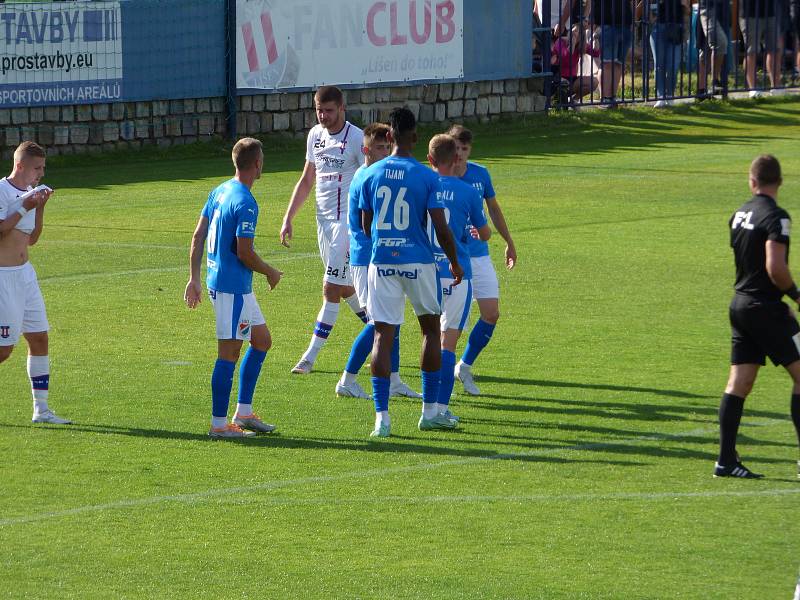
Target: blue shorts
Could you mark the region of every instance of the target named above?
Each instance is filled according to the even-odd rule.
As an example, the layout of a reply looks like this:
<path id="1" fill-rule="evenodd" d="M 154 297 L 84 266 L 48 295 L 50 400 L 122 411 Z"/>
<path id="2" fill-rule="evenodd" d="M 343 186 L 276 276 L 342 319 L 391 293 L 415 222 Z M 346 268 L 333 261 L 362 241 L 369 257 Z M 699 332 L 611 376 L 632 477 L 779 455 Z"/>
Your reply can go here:
<path id="1" fill-rule="evenodd" d="M 632 44 L 632 33 L 630 27 L 621 26 L 603 25 L 601 28 L 601 62 L 615 62 L 623 64 L 626 56 Z"/>

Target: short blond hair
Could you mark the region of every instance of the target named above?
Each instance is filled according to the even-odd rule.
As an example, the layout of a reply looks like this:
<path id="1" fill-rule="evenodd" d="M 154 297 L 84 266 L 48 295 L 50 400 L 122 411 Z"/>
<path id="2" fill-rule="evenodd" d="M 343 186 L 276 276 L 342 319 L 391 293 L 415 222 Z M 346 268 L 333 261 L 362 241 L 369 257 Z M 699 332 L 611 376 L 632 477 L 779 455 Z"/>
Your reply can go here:
<path id="1" fill-rule="evenodd" d="M 13 157 L 15 163 L 19 163 L 28 158 L 46 158 L 46 152 L 41 146 L 34 142 L 30 141 L 23 142 L 15 149 Z"/>
<path id="2" fill-rule="evenodd" d="M 241 171 L 249 169 L 255 166 L 256 162 L 263 157 L 263 146 L 260 140 L 250 137 L 246 137 L 237 141 L 232 150 L 232 157 L 233 163 L 237 170 Z"/>
<path id="3" fill-rule="evenodd" d="M 428 152 L 437 165 L 447 165 L 451 164 L 455 161 L 457 154 L 457 144 L 456 140 L 452 135 L 446 134 L 437 134 L 429 141 Z"/>

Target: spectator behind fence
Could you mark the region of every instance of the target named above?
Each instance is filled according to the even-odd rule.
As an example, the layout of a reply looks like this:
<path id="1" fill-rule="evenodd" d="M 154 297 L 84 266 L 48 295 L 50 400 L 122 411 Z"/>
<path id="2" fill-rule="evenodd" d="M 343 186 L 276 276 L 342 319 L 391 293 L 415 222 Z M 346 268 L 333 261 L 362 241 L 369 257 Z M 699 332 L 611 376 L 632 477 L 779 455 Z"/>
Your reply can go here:
<path id="1" fill-rule="evenodd" d="M 633 14 L 632 0 L 592 0 L 592 23 L 600 28 L 601 40 L 601 83 L 602 103 L 614 106 L 616 96 L 624 71 L 626 57 L 631 47 Z"/>
<path id="2" fill-rule="evenodd" d="M 783 45 L 779 43 L 779 29 L 783 31 L 776 17 L 776 0 L 742 0 L 739 9 L 739 24 L 743 37 L 746 49 L 745 66 L 745 78 L 750 97 L 758 97 L 762 95 L 758 83 L 756 73 L 758 54 L 763 44 L 765 54 L 765 69 L 768 74 L 773 94 L 781 83 L 780 73 L 781 69 L 779 51 Z"/>
<path id="3" fill-rule="evenodd" d="M 697 47 L 699 51 L 698 62 L 697 98 L 702 99 L 708 97 L 707 90 L 707 75 L 709 52 L 712 65 L 713 82 L 712 87 L 712 93 L 722 93 L 727 86 L 723 84 L 723 77 L 722 72 L 730 38 L 729 25 L 731 20 L 730 11 L 730 0 L 699 0 L 698 6 L 699 16 L 699 22 Z"/>
<path id="4" fill-rule="evenodd" d="M 553 45 L 552 56 L 551 60 L 553 65 L 557 65 L 562 79 L 566 80 L 569 84 L 570 103 L 578 101 L 582 97 L 595 91 L 599 83 L 597 79 L 591 72 L 585 73 L 580 70 L 580 61 L 584 55 L 598 57 L 601 51 L 592 44 L 587 42 L 587 32 L 581 25 L 577 24 L 572 26 L 568 36 L 559 37 Z"/>
<path id="5" fill-rule="evenodd" d="M 651 8 L 654 12 L 650 38 L 650 45 L 653 53 L 657 100 L 654 106 L 658 108 L 670 105 L 674 97 L 678 71 L 681 63 L 681 53 L 684 36 L 684 19 L 688 6 L 688 0 L 652 0 Z"/>
<path id="6" fill-rule="evenodd" d="M 570 18 L 572 6 L 575 4 L 576 0 L 550 0 L 550 10 L 549 21 L 544 12 L 543 0 L 534 0 L 534 12 L 538 17 L 543 26 L 549 26 L 553 33 L 554 37 L 559 37 L 567 25 Z"/>
<path id="7" fill-rule="evenodd" d="M 794 65 L 791 82 L 793 86 L 800 84 L 800 0 L 789 0 L 789 29 L 792 35 L 795 53 L 794 61 Z"/>

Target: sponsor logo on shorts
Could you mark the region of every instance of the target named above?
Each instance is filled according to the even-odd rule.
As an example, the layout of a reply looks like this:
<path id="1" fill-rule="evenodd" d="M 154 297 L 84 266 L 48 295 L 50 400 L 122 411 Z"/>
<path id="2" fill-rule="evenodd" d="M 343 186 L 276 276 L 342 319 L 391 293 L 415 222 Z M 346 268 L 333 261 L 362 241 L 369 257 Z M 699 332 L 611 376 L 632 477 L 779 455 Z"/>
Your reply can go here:
<path id="1" fill-rule="evenodd" d="M 398 247 L 403 245 L 407 242 L 407 238 L 380 238 L 378 241 L 378 246 L 394 247 Z"/>
<path id="2" fill-rule="evenodd" d="M 10 336 L 10 326 L 6 325 L 0 325 L 0 338 L 5 339 L 9 338 Z"/>
<path id="3" fill-rule="evenodd" d="M 408 270 L 392 268 L 377 267 L 378 276 L 384 277 L 397 276 L 406 278 L 412 280 L 418 279 L 418 269 Z"/>
<path id="4" fill-rule="evenodd" d="M 448 296 L 452 295 L 453 291 L 451 286 L 445 286 L 447 287 L 442 287 L 442 294 L 446 296 Z"/>

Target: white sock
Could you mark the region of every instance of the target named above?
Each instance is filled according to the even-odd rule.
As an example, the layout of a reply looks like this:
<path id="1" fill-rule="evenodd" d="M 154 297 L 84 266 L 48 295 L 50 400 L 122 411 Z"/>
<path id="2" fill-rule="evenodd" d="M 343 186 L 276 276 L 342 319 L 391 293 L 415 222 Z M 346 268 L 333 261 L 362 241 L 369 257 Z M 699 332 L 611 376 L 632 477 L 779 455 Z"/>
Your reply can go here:
<path id="1" fill-rule="evenodd" d="M 211 422 L 212 428 L 224 428 L 227 424 L 227 417 L 216 417 L 212 416 Z"/>
<path id="2" fill-rule="evenodd" d="M 253 414 L 252 408 L 252 404 L 245 404 L 237 403 L 237 408 L 236 412 L 238 416 L 247 417 Z"/>
<path id="3" fill-rule="evenodd" d="M 460 360 L 459 360 L 456 366 L 460 370 L 467 370 L 467 371 L 471 370 L 471 365 L 468 364 Z"/>
<path id="4" fill-rule="evenodd" d="M 346 371 L 344 371 L 341 378 L 340 382 L 344 385 L 349 385 L 357 381 L 357 374 L 353 374 Z"/>
<path id="5" fill-rule="evenodd" d="M 353 294 L 353 295 L 349 297 L 344 299 L 354 313 L 358 314 L 365 311 L 365 307 L 362 307 L 358 299 L 357 294 Z"/>
<path id="6" fill-rule="evenodd" d="M 402 383 L 401 379 L 400 378 L 399 372 L 393 372 L 391 373 L 390 374 L 390 384 L 392 385 L 396 385 Z"/>
<path id="7" fill-rule="evenodd" d="M 34 356 L 28 355 L 27 360 L 27 372 L 32 385 L 33 409 L 35 414 L 40 414 L 48 410 L 48 403 L 49 371 L 49 356 Z M 43 389 L 34 389 L 33 378 L 47 378 Z"/>
<path id="8" fill-rule="evenodd" d="M 390 426 L 390 419 L 388 410 L 384 411 L 376 412 L 375 425 L 375 429 L 378 429 L 382 425 L 386 426 Z"/>
<path id="9" fill-rule="evenodd" d="M 439 411 L 439 403 L 423 403 L 423 417 L 426 419 L 431 419 L 437 416 Z"/>
<path id="10" fill-rule="evenodd" d="M 338 316 L 340 304 L 326 301 L 323 301 L 323 305 L 317 316 L 314 334 L 312 334 L 311 342 L 307 350 L 301 360 L 307 360 L 313 363 L 316 359 L 319 352 L 325 344 L 327 338 L 336 322 Z"/>
<path id="11" fill-rule="evenodd" d="M 444 413 L 449 410 L 449 405 L 440 403 L 437 403 L 437 410 L 438 414 L 440 414 Z"/>

